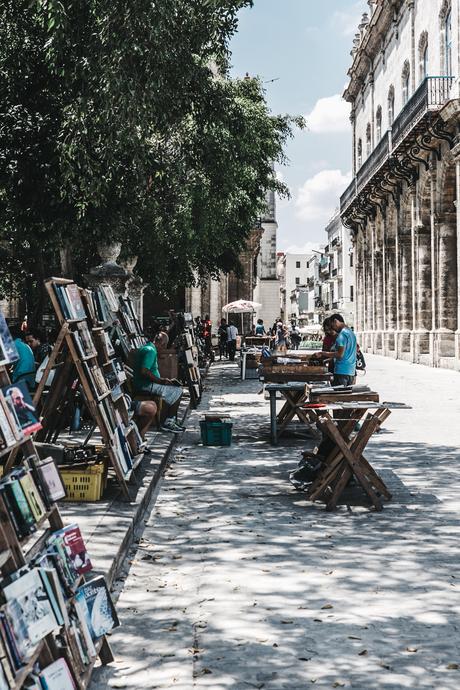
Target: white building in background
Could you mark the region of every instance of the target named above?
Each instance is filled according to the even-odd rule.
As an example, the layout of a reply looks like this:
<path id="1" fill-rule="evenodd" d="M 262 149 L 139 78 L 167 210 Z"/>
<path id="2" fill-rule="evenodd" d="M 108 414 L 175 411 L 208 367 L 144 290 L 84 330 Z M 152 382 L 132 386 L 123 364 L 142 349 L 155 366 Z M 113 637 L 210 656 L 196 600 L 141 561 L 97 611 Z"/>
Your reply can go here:
<path id="1" fill-rule="evenodd" d="M 334 311 L 341 312 L 347 323 L 353 326 L 355 319 L 354 262 L 353 246 L 351 240 L 350 231 L 343 226 L 338 210 L 327 225 L 326 230 L 328 237 L 328 243 L 324 251 L 323 270 L 320 271 L 322 286 L 322 299 L 325 315 Z"/>
<path id="2" fill-rule="evenodd" d="M 260 241 L 260 250 L 256 262 L 256 280 L 252 299 L 263 306 L 256 312 L 256 319 L 263 319 L 265 326 L 271 326 L 280 315 L 279 310 L 279 298 L 280 284 L 277 271 L 277 256 L 276 249 L 278 224 L 276 218 L 276 208 L 275 193 L 271 190 L 267 195 L 266 214 L 261 218 L 260 223 L 262 234 Z"/>
<path id="3" fill-rule="evenodd" d="M 293 318 L 297 318 L 298 309 L 295 304 L 291 306 L 291 297 L 300 287 L 307 288 L 309 254 L 278 253 L 278 273 L 280 281 L 279 293 L 280 295 L 280 314 L 284 322 L 288 322 Z"/>

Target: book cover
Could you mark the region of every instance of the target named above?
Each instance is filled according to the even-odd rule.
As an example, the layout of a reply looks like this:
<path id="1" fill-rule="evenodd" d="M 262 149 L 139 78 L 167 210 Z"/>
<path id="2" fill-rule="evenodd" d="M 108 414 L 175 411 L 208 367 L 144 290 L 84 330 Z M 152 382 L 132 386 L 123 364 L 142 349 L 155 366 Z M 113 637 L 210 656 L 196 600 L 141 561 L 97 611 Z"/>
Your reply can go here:
<path id="1" fill-rule="evenodd" d="M 11 402 L 18 420 L 21 429 L 24 435 L 29 435 L 34 433 L 43 427 L 37 418 L 35 405 L 34 407 L 27 385 L 24 381 L 19 381 L 14 384 L 9 385 L 2 388 L 3 393 L 7 402 Z"/>
<path id="2" fill-rule="evenodd" d="M 86 607 L 82 605 L 78 598 L 75 598 L 74 603 L 74 608 L 78 619 L 79 625 L 84 642 L 85 647 L 90 658 L 94 658 L 97 654 L 86 614 Z"/>
<path id="3" fill-rule="evenodd" d="M 54 550 L 59 559 L 60 568 L 62 569 L 67 584 L 71 589 L 78 578 L 78 574 L 74 568 L 72 562 L 69 558 L 63 541 L 62 535 L 58 533 L 53 533 L 48 540 L 49 547 Z"/>
<path id="4" fill-rule="evenodd" d="M 0 334 L 2 355 L 3 359 L 0 363 L 13 363 L 19 359 L 19 355 L 14 341 L 11 336 L 8 326 L 3 314 L 0 310 Z"/>
<path id="5" fill-rule="evenodd" d="M 77 591 L 75 598 L 77 602 L 81 605 L 83 613 L 88 624 L 92 639 L 96 640 L 120 625 L 104 576 L 99 576 L 81 586 Z"/>
<path id="6" fill-rule="evenodd" d="M 21 666 L 23 662 L 22 662 L 18 647 L 7 619 L 6 611 L 0 611 L 0 636 L 14 675 Z M 25 635 L 26 631 L 24 627 Z"/>
<path id="7" fill-rule="evenodd" d="M 14 599 L 6 603 L 2 617 L 2 623 L 9 646 L 12 651 L 15 662 L 16 668 L 19 669 L 23 663 L 29 659 L 33 652 L 34 646 L 29 637 L 26 623 L 22 615 L 22 610 L 18 601 Z"/>
<path id="8" fill-rule="evenodd" d="M 12 653 L 6 641 L 6 637 L 1 630 L 2 623 L 0 620 L 0 661 L 5 675 L 8 681 L 12 685 L 14 685 L 14 676 L 16 672 L 16 667 L 13 658 Z"/>
<path id="9" fill-rule="evenodd" d="M 40 485 L 48 501 L 52 503 L 58 501 L 66 496 L 66 490 L 62 480 L 61 476 L 53 458 L 49 457 L 40 462 L 35 464 L 35 468 L 39 479 Z"/>
<path id="10" fill-rule="evenodd" d="M 21 486 L 18 480 L 9 479 L 2 482 L 1 487 L 3 494 L 6 499 L 7 507 L 12 518 L 13 525 L 17 522 L 19 526 L 18 538 L 22 538 L 27 536 L 36 531 L 36 523 Z"/>
<path id="11" fill-rule="evenodd" d="M 4 413 L 10 427 L 15 438 L 15 442 L 23 440 L 24 435 L 22 430 L 12 401 L 9 397 L 7 399 L 0 390 L 0 406 Z"/>
<path id="12" fill-rule="evenodd" d="M 46 509 L 36 485 L 30 472 L 25 472 L 18 478 L 31 511 L 36 522 L 38 522 L 46 515 Z"/>
<path id="13" fill-rule="evenodd" d="M 61 657 L 48 666 L 40 672 L 39 677 L 44 690 L 75 690 L 75 684 L 66 661 Z"/>
<path id="14" fill-rule="evenodd" d="M 84 319 L 86 316 L 83 304 L 81 298 L 79 289 L 77 285 L 73 283 L 65 286 L 65 290 L 73 313 L 73 318 L 78 319 Z"/>
<path id="15" fill-rule="evenodd" d="M 91 571 L 93 567 L 88 554 L 86 548 L 79 526 L 76 524 L 72 524 L 57 532 L 56 535 L 62 538 L 68 557 L 72 564 L 77 574 L 82 575 Z"/>
<path id="16" fill-rule="evenodd" d="M 14 600 L 18 608 L 17 612 L 27 631 L 27 635 L 32 645 L 36 645 L 40 640 L 57 627 L 57 622 L 40 575 L 39 569 L 35 568 L 28 571 L 9 584 L 5 585 L 3 591 L 8 604 L 12 605 Z"/>
<path id="17" fill-rule="evenodd" d="M 64 618 L 63 613 L 60 606 L 60 603 L 56 597 L 54 590 L 51 583 L 50 577 L 50 573 L 55 572 L 53 569 L 37 568 L 49 601 L 51 605 L 53 612 L 55 618 L 58 625 L 61 626 L 64 624 Z"/>
<path id="18" fill-rule="evenodd" d="M 5 410 L 6 402 L 4 399 L 3 395 L 0 391 L 0 430 L 6 446 L 7 447 L 14 445 L 18 439 L 16 437 L 14 433 L 10 423 L 10 419 L 7 415 L 7 411 Z"/>

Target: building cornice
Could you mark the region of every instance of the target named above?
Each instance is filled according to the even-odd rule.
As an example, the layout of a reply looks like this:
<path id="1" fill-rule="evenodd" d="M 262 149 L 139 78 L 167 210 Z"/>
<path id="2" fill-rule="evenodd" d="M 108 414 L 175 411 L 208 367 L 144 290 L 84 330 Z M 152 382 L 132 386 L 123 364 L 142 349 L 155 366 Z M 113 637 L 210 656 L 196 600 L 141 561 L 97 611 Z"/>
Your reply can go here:
<path id="1" fill-rule="evenodd" d="M 384 40 L 393 25 L 397 32 L 400 19 L 400 10 L 404 4 L 410 5 L 411 0 L 372 0 L 369 4 L 372 12 L 370 18 L 365 14 L 359 27 L 359 31 L 356 35 L 354 41 L 354 47 L 352 51 L 353 61 L 352 65 L 348 71 L 350 81 L 344 92 L 343 96 L 346 101 L 354 103 L 361 89 L 368 79 L 374 63 L 378 54 L 385 50 Z"/>

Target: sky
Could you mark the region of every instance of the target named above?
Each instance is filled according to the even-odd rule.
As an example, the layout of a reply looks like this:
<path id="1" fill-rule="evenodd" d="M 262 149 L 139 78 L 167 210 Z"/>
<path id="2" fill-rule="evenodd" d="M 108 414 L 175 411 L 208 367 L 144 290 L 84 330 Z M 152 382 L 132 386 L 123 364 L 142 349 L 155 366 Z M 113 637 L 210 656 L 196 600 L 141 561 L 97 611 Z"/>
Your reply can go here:
<path id="1" fill-rule="evenodd" d="M 349 119 L 349 107 L 341 97 L 347 82 L 347 72 L 351 64 L 352 41 L 363 12 L 369 9 L 366 0 L 254 0 L 254 6 L 240 11 L 238 32 L 232 40 L 232 76 L 259 75 L 265 83 L 267 101 L 273 113 L 286 113 L 305 116 L 308 125 L 304 131 L 297 130 L 295 137 L 286 147 L 289 165 L 277 168 L 277 173 L 290 189 L 291 199 L 277 201 L 278 235 L 278 250 L 306 253 L 320 243 L 326 244 L 325 226 L 339 204 L 339 198 L 351 179 L 351 127 Z"/>

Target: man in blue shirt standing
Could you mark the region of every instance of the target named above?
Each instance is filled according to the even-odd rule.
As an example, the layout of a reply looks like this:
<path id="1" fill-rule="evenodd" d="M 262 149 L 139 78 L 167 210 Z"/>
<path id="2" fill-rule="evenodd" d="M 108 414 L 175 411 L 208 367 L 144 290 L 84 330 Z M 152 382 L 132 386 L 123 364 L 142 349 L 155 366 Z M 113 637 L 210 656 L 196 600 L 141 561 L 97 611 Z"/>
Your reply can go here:
<path id="1" fill-rule="evenodd" d="M 334 359 L 334 376 L 332 384 L 334 386 L 342 385 L 348 386 L 353 384 L 356 374 L 357 341 L 354 332 L 346 325 L 343 317 L 339 314 L 333 314 L 330 318 L 331 327 L 337 334 L 333 352 L 322 352 L 318 355 L 325 359 Z"/>

